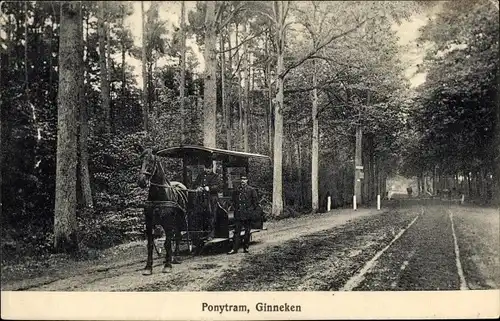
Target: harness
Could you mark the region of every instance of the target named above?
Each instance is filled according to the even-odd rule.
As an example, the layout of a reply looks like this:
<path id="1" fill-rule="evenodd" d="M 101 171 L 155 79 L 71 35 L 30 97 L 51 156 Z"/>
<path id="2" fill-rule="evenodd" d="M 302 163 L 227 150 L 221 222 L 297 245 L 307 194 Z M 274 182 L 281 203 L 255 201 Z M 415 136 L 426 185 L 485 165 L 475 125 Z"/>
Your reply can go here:
<path id="1" fill-rule="evenodd" d="M 152 172 L 150 173 L 145 170 L 141 170 L 141 174 L 149 175 L 150 179 L 148 181 L 149 185 L 151 185 L 164 188 L 166 190 L 173 193 L 176 197 L 178 201 L 169 200 L 167 201 L 147 201 L 145 205 L 151 206 L 174 207 L 180 209 L 185 214 L 187 211 L 186 207 L 188 202 L 187 197 L 177 186 L 172 186 L 165 177 L 166 175 L 163 167 L 161 163 L 156 159 L 156 155 L 154 155 L 154 164 Z M 163 176 L 167 182 L 167 184 L 160 184 L 152 182 L 151 183 L 151 179 L 156 172 L 158 167 L 158 163 L 159 164 L 160 169 L 163 174 Z M 183 203 L 182 206 L 179 202 L 179 199 Z"/>

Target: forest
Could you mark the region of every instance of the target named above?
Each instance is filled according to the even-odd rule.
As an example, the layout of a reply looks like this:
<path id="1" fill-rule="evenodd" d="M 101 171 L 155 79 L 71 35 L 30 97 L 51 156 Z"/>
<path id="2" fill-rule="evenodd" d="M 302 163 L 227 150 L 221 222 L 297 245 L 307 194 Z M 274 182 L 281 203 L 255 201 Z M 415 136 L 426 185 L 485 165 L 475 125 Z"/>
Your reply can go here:
<path id="1" fill-rule="evenodd" d="M 417 178 L 422 194 L 456 188 L 470 201 L 488 205 L 500 203 L 500 121 L 498 63 L 498 3 L 487 0 L 442 2 L 424 1 L 166 1 L 162 2 L 100 1 L 49 1 L 1 2 L 1 156 L 1 199 L 2 261 L 55 252 L 80 252 L 105 248 L 131 240 L 144 238 L 142 209 L 138 206 L 146 197 L 146 191 L 136 186 L 142 148 L 193 144 L 269 155 L 273 166 L 252 162 L 250 184 L 257 186 L 268 219 L 278 219 L 326 210 L 326 194 L 331 195 L 333 208 L 352 206 L 352 195 L 357 195 L 361 206 L 373 206 L 377 195 L 386 195 L 386 180 L 395 174 Z M 414 88 L 405 73 L 409 65 L 400 56 L 406 49 L 400 45 L 395 27 L 433 9 L 437 12 L 419 29 L 418 45 L 426 50 L 418 71 L 427 75 L 424 83 Z M 168 162 L 168 176 L 175 180 L 182 174 L 178 163 Z M 355 187 L 355 179 L 360 177 L 355 165 L 363 165 L 362 183 Z M 195 44 L 203 56 L 202 62 L 190 42 Z M 168 10 L 178 21 L 164 19 Z M 134 38 L 134 29 L 141 30 L 140 41 Z M 138 71 L 130 61 L 137 61 Z"/>

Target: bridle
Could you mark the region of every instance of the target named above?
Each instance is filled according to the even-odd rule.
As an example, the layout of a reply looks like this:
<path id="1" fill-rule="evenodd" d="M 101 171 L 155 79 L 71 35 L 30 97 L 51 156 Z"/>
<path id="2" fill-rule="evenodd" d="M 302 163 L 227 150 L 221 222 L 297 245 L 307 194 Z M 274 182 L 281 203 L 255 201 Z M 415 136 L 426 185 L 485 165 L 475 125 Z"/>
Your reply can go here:
<path id="1" fill-rule="evenodd" d="M 144 175 L 149 177 L 147 180 L 149 185 L 150 185 L 167 188 L 165 187 L 172 187 L 166 178 L 166 175 L 162 165 L 157 159 L 155 154 L 152 155 L 153 159 L 153 169 L 151 173 L 146 170 L 144 164 L 143 165 L 140 173 Z M 157 171 L 158 165 L 159 164 L 160 169 L 163 174 L 164 180 L 165 180 L 167 184 L 160 184 L 151 182 L 151 179 Z"/>

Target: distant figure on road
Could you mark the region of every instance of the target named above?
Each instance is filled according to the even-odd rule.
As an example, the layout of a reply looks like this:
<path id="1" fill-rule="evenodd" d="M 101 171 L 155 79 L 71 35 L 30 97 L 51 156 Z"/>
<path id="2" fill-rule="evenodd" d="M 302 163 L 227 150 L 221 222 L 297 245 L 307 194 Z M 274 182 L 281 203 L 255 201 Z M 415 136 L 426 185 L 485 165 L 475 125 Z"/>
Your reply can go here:
<path id="1" fill-rule="evenodd" d="M 409 199 L 412 195 L 412 187 L 410 186 L 411 187 L 407 187 L 407 191 Z"/>

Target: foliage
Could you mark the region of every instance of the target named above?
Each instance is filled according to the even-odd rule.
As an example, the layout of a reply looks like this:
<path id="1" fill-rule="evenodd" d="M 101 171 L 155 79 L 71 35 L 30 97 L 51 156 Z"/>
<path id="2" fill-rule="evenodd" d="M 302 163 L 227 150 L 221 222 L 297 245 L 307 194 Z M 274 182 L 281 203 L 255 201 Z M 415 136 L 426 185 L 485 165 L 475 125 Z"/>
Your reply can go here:
<path id="1" fill-rule="evenodd" d="M 407 163 L 420 164 L 420 171 L 432 171 L 437 167 L 442 174 L 455 175 L 458 171 L 464 175 L 485 175 L 476 173 L 483 171 L 489 176 L 493 171 L 494 150 L 493 145 L 495 122 L 495 110 L 499 107 L 496 98 L 498 94 L 498 12 L 490 3 L 457 1 L 444 3 L 441 11 L 436 18 L 423 28 L 420 41 L 433 44 L 422 66 L 427 70 L 427 82 L 420 87 L 414 99 L 415 107 L 412 111 L 410 125 L 418 140 L 406 152 Z"/>
<path id="2" fill-rule="evenodd" d="M 400 48 L 392 25 L 431 4 L 424 2 L 290 2 L 284 23 L 285 31 L 283 52 L 285 74 L 283 107 L 283 182 L 284 216 L 294 216 L 310 211 L 312 125 L 311 112 L 312 70 L 311 59 L 315 60 L 318 93 L 319 131 L 319 184 L 321 208 L 327 192 L 332 195 L 334 208 L 350 204 L 353 185 L 354 131 L 359 124 L 374 150 L 364 152 L 364 159 L 375 158 L 381 176 L 389 175 L 397 168 L 409 176 L 434 170 L 437 164 L 446 173 L 486 171 L 485 176 L 494 170 L 493 131 L 496 125 L 492 114 L 498 106 L 491 103 L 498 94 L 498 14 L 488 2 L 470 1 L 444 3 L 442 12 L 422 29 L 421 43 L 429 42 L 433 45 L 423 65 L 428 80 L 412 97 L 403 74 L 406 67 L 399 58 Z M 82 243 L 90 247 L 108 246 L 142 235 L 140 203 L 145 199 L 145 191 L 136 188 L 140 146 L 168 146 L 180 143 L 179 86 L 179 31 L 161 19 L 162 7 L 154 2 L 147 13 L 147 41 L 148 105 L 151 131 L 142 133 L 142 100 L 132 67 L 124 59 L 140 58 L 140 52 L 123 20 L 134 13 L 131 1 L 106 4 L 106 17 L 110 32 L 110 46 L 106 49 L 111 55 L 109 70 L 112 134 L 100 135 L 95 130 L 101 113 L 100 76 L 97 24 L 98 2 L 84 3 L 83 20 L 86 74 L 84 107 L 89 112 L 89 167 L 95 207 L 89 211 L 80 210 L 78 217 Z M 5 2 L 1 52 L 2 72 L 2 175 L 3 223 L 7 224 L 6 254 L 32 247 L 35 252 L 49 250 L 54 208 L 58 82 L 59 2 L 27 2 L 29 20 L 25 21 L 24 2 Z M 221 98 L 224 93 L 230 109 L 230 128 L 234 147 L 242 139 L 239 134 L 239 109 L 244 88 L 238 73 L 243 71 L 243 57 L 248 56 L 251 79 L 248 116 L 250 151 L 270 155 L 274 112 L 277 84 L 277 33 L 272 2 L 217 1 L 217 35 L 223 39 L 227 51 L 229 38 L 233 48 L 224 56 L 232 58 L 232 66 L 225 60 L 226 92 L 222 92 L 221 56 L 217 49 L 217 147 L 225 147 L 226 136 Z M 203 143 L 203 80 L 195 71 L 197 62 L 192 48 L 188 48 L 186 79 L 186 143 L 199 144 Z M 270 213 L 272 202 L 272 164 L 251 163 L 252 183 L 258 187 L 265 213 Z M 193 11 L 188 12 L 188 37 L 194 37 L 202 52 L 204 46 L 206 3 L 199 1 Z M 166 165 L 168 174 L 179 180 L 179 164 L 172 162 Z M 239 47 L 235 48 L 235 26 L 239 26 Z M 25 22 L 28 30 L 26 59 L 24 27 Z M 168 61 L 166 66 L 155 66 L 161 61 Z"/>

